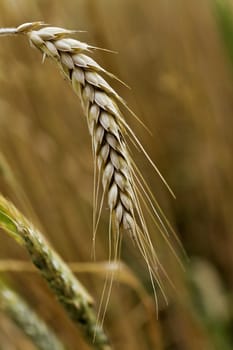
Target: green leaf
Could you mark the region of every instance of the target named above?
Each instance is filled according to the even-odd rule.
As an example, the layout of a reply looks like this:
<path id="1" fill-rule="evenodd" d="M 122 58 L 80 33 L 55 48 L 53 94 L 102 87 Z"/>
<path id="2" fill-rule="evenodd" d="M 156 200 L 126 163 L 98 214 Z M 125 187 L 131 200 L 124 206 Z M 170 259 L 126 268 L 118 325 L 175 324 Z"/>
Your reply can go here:
<path id="1" fill-rule="evenodd" d="M 213 0 L 214 4 L 214 12 L 216 19 L 218 28 L 227 54 L 233 66 L 233 10 L 228 0 Z"/>
<path id="2" fill-rule="evenodd" d="M 19 235 L 18 233 L 17 226 L 13 219 L 9 216 L 7 214 L 0 205 L 0 228 L 1 228 L 7 231 L 18 243 L 23 244 L 23 240 L 22 239 Z"/>

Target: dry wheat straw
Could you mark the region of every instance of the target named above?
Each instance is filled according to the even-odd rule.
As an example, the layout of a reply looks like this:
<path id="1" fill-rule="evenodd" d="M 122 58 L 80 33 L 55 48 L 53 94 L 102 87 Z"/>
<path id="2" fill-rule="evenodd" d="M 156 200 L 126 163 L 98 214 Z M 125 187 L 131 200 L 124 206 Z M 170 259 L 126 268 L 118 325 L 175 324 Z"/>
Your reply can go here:
<path id="1" fill-rule="evenodd" d="M 106 196 L 110 212 L 109 229 L 109 258 L 118 259 L 122 231 L 127 231 L 135 241 L 147 264 L 153 287 L 155 278 L 162 291 L 160 277 L 158 271 L 161 267 L 154 249 L 152 245 L 140 202 L 144 203 L 157 227 L 168 241 L 167 235 L 166 218 L 164 224 L 164 216 L 149 190 L 139 171 L 130 156 L 126 139 L 127 135 L 141 149 L 161 178 L 170 190 L 164 179 L 143 148 L 141 144 L 125 120 L 119 107 L 119 103 L 129 110 L 123 100 L 103 78 L 102 74 L 114 77 L 86 54 L 97 48 L 69 37 L 76 33 L 76 31 L 45 25 L 41 22 L 21 24 L 18 28 L 9 30 L 9 34 L 23 34 L 27 36 L 31 44 L 43 53 L 43 59 L 49 57 L 56 61 L 63 73 L 71 83 L 74 90 L 79 97 L 87 120 L 93 148 L 95 174 L 94 179 L 94 232 L 93 241 L 95 241 L 95 236 L 104 200 Z M 102 193 L 100 196 L 100 182 L 102 182 Z M 7 34 L 7 30 L 3 30 L 3 35 Z M 112 251 L 112 241 L 114 250 Z"/>

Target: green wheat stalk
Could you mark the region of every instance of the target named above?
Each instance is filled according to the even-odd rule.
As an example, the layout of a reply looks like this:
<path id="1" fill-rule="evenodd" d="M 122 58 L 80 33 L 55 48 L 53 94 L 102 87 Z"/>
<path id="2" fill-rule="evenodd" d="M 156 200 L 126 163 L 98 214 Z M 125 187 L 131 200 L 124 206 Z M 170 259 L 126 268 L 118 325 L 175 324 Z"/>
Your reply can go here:
<path id="1" fill-rule="evenodd" d="M 65 350 L 64 346 L 49 327 L 37 315 L 22 298 L 15 292 L 2 280 L 0 280 L 0 311 L 4 312 L 23 332 L 33 343 L 38 349 L 43 350 Z"/>
<path id="2" fill-rule="evenodd" d="M 51 289 L 70 317 L 80 328 L 84 336 L 87 340 L 95 349 L 102 350 L 111 350 L 108 339 L 103 330 L 103 328 L 97 325 L 97 319 L 93 307 L 93 300 L 89 294 L 79 281 L 75 277 L 69 268 L 61 258 L 54 250 L 39 231 L 16 209 L 12 203 L 0 195 L 0 227 L 10 235 L 15 241 L 26 249 L 30 255 L 32 261 L 48 284 Z M 95 337 L 95 343 L 92 342 Z"/>

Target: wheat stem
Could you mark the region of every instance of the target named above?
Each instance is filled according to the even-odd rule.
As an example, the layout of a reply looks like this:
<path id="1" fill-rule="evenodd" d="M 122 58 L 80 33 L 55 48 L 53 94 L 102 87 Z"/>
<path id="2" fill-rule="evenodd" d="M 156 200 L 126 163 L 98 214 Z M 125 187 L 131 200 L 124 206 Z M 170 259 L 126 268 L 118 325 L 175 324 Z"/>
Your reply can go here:
<path id="1" fill-rule="evenodd" d="M 19 295 L 15 292 L 4 282 L 0 279 L 0 310 L 4 312 L 24 333 L 27 337 L 28 336 L 36 347 L 41 350 L 65 350 L 65 348 L 60 341 L 53 332 L 36 314 L 24 301 Z"/>
<path id="2" fill-rule="evenodd" d="M 101 278 L 105 278 L 106 273 L 112 273 L 117 272 L 116 276 L 116 280 L 121 283 L 126 285 L 134 290 L 139 296 L 143 302 L 149 296 L 147 292 L 141 283 L 131 269 L 127 265 L 120 261 L 118 263 L 106 261 L 99 262 L 73 262 L 67 263 L 72 272 L 76 274 L 93 274 Z M 31 273 L 37 272 L 34 266 L 28 261 L 16 260 L 9 259 L 0 260 L 0 272 Z"/>
<path id="3" fill-rule="evenodd" d="M 48 243 L 43 236 L 13 205 L 13 204 L 0 195 L 0 227 L 9 233 L 20 245 L 24 246 L 30 255 L 32 261 L 48 284 L 51 289 L 54 293 L 59 301 L 65 309 L 72 320 L 79 325 L 85 337 L 94 348 L 100 350 L 109 350 L 108 340 L 102 328 L 96 325 L 96 317 L 93 308 L 93 300 L 86 290 L 71 272 L 69 268 L 61 258 Z M 95 334 L 95 343 L 93 343 L 93 338 Z"/>
<path id="4" fill-rule="evenodd" d="M 17 34 L 17 28 L 0 28 L 0 36 L 7 36 Z"/>

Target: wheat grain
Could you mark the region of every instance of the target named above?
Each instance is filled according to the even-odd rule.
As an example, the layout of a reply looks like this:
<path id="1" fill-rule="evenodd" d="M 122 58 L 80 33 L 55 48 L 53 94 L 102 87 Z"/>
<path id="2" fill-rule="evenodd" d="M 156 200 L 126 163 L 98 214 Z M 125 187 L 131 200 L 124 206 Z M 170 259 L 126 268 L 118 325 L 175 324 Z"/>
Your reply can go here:
<path id="1" fill-rule="evenodd" d="M 161 267 L 151 241 L 141 206 L 140 201 L 145 203 L 156 225 L 167 241 L 167 230 L 163 215 L 158 207 L 140 174 L 129 153 L 126 138 L 127 134 L 141 149 L 170 191 L 169 187 L 158 170 L 125 120 L 118 105 L 123 105 L 131 112 L 123 100 L 104 79 L 101 74 L 114 77 L 86 54 L 97 48 L 69 37 L 77 31 L 47 26 L 40 22 L 22 24 L 18 28 L 9 30 L 9 34 L 26 34 L 31 44 L 43 53 L 43 59 L 50 57 L 58 64 L 61 70 L 72 85 L 75 92 L 79 97 L 88 123 L 89 130 L 92 140 L 92 145 L 94 160 L 94 197 L 93 242 L 94 242 L 105 196 L 107 199 L 110 213 L 109 228 L 109 259 L 118 257 L 122 232 L 127 231 L 135 241 L 147 264 L 153 287 L 155 292 L 154 278 L 163 292 L 158 270 Z M 102 182 L 102 193 L 100 197 L 100 182 Z M 112 254 L 112 239 L 114 243 L 114 250 Z M 2 30 L 5 36 L 6 31 Z"/>

